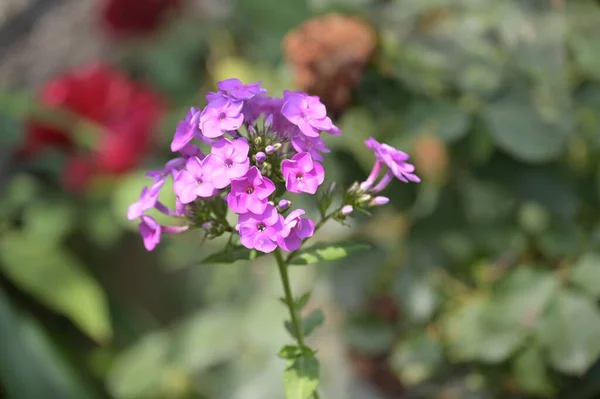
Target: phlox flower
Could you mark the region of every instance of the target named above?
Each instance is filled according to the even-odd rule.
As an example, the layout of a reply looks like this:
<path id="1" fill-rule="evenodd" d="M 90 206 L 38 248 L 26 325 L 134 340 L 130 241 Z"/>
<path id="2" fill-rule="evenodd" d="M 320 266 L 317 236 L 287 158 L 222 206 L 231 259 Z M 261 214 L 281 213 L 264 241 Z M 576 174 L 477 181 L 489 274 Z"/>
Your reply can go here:
<path id="1" fill-rule="evenodd" d="M 262 214 L 268 206 L 268 198 L 275 190 L 275 185 L 270 179 L 263 177 L 257 167 L 253 166 L 248 171 L 244 177 L 237 179 L 231 181 L 231 191 L 227 196 L 227 202 L 230 209 L 234 212 L 240 214 L 248 212 L 252 212 L 256 214 Z"/>
<path id="2" fill-rule="evenodd" d="M 372 137 L 365 141 L 365 145 L 374 152 L 374 154 L 378 160 L 385 164 L 396 178 L 404 182 L 420 182 L 420 178 L 413 173 L 415 170 L 415 166 L 407 162 L 410 157 L 409 155 L 399 150 L 384 143 L 380 143 Z"/>
<path id="3" fill-rule="evenodd" d="M 292 145 L 295 150 L 299 152 L 306 152 L 310 154 L 314 160 L 322 162 L 323 160 L 321 153 L 328 153 L 331 151 L 325 146 L 325 142 L 319 137 L 308 137 L 300 134 L 292 138 Z"/>
<path id="4" fill-rule="evenodd" d="M 138 200 L 129 206 L 127 216 L 129 220 L 133 220 L 138 218 L 142 216 L 145 212 L 153 208 L 157 205 L 160 191 L 165 182 L 165 178 L 158 177 L 153 183 L 151 187 L 144 187 L 142 191 Z"/>
<path id="5" fill-rule="evenodd" d="M 203 165 L 203 161 L 196 157 L 190 157 L 187 161 L 184 169 L 178 172 L 174 180 L 173 189 L 179 200 L 182 204 L 187 204 L 192 202 L 199 197 L 207 198 L 214 195 L 215 189 L 211 177 L 211 169 L 207 166 Z"/>
<path id="6" fill-rule="evenodd" d="M 281 112 L 287 120 L 298 127 L 301 133 L 309 137 L 318 137 L 321 131 L 327 131 L 332 130 L 334 126 L 331 120 L 327 115 L 326 107 L 319 101 L 318 97 L 312 96 L 302 93 L 285 92 L 284 97 L 284 101 Z"/>
<path id="7" fill-rule="evenodd" d="M 210 165 L 212 176 L 212 182 L 216 189 L 221 189 L 227 187 L 233 179 L 239 178 L 245 175 L 249 168 L 250 161 L 248 156 L 249 148 L 249 144 L 245 139 L 241 138 L 231 141 L 225 138 L 221 138 L 212 144 L 211 153 L 203 161 L 205 165 Z"/>
<path id="8" fill-rule="evenodd" d="M 188 112 L 184 120 L 182 120 L 178 123 L 171 146 L 171 150 L 174 152 L 179 151 L 188 145 L 192 139 L 196 138 L 202 140 L 203 136 L 199 128 L 200 111 L 192 106 Z"/>
<path id="9" fill-rule="evenodd" d="M 211 138 L 216 138 L 221 136 L 228 131 L 234 131 L 242 126 L 244 117 L 242 113 L 243 101 L 235 100 L 230 99 L 218 93 L 210 97 L 209 103 L 200 116 L 200 127 L 204 136 Z"/>
<path id="10" fill-rule="evenodd" d="M 298 209 L 291 212 L 285 219 L 283 223 L 283 227 L 277 238 L 278 245 L 285 251 L 293 251 L 299 249 L 302 244 L 302 240 L 313 235 L 315 228 L 314 222 L 308 218 L 302 218 L 301 216 L 305 214 L 305 210 Z"/>
<path id="11" fill-rule="evenodd" d="M 266 93 L 266 90 L 260 87 L 261 81 L 244 85 L 238 78 L 232 78 L 217 82 L 218 89 L 224 92 L 231 98 L 239 100 L 247 100 L 252 98 L 258 94 L 262 93 Z"/>
<path id="12" fill-rule="evenodd" d="M 243 246 L 250 249 L 256 249 L 262 252 L 269 253 L 275 250 L 277 246 L 277 237 L 282 230 L 282 218 L 278 213 L 276 209 L 273 205 L 268 204 L 262 212 L 258 214 L 250 212 L 239 215 L 239 222 L 236 228 L 240 235 L 240 241 Z"/>
<path id="13" fill-rule="evenodd" d="M 324 170 L 321 164 L 313 161 L 309 153 L 298 153 L 290 159 L 282 161 L 281 168 L 283 176 L 286 182 L 286 189 L 291 192 L 295 193 L 299 193 L 303 192 L 311 194 L 315 194 L 319 185 L 323 183 L 324 179 Z"/>

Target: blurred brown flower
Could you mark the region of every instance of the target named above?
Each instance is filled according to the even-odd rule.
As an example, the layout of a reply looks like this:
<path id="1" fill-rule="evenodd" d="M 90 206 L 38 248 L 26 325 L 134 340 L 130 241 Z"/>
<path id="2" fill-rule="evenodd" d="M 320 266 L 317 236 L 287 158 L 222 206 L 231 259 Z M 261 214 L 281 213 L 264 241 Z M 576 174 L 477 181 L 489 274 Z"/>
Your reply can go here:
<path id="1" fill-rule="evenodd" d="M 364 69 L 374 53 L 377 42 L 375 31 L 368 23 L 358 18 L 333 14 L 328 14 L 308 21 L 291 31 L 284 37 L 283 46 L 286 59 L 291 65 L 294 71 L 296 81 L 302 90 L 320 97 L 321 101 L 333 112 L 334 116 L 339 116 L 350 100 L 351 90 L 360 83 Z"/>

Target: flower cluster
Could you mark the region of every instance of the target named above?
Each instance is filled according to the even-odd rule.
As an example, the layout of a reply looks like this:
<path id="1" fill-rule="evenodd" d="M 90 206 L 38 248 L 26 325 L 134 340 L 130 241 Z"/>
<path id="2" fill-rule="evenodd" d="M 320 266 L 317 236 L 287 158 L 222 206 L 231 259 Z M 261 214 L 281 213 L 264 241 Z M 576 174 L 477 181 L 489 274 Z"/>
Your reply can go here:
<path id="1" fill-rule="evenodd" d="M 29 121 L 24 142 L 18 154 L 21 159 L 28 159 L 36 156 L 41 152 L 50 147 L 61 149 L 69 155 L 63 174 L 63 181 L 66 188 L 73 189 L 83 189 L 95 175 L 113 175 L 123 173 L 135 167 L 150 148 L 153 128 L 164 113 L 164 100 L 150 88 L 131 80 L 121 71 L 107 64 L 91 64 L 76 68 L 53 79 L 44 85 L 39 96 L 39 101 L 43 106 L 68 112 L 59 125 L 36 119 Z M 89 152 L 77 147 L 80 137 L 75 136 L 82 131 L 78 128 L 83 121 L 94 125 L 93 143 Z"/>
<path id="2" fill-rule="evenodd" d="M 295 251 L 315 232 L 315 224 L 302 209 L 291 209 L 289 200 L 281 198 L 288 193 L 315 195 L 325 179 L 322 154 L 329 152 L 321 136 L 324 132 L 338 136 L 341 132 L 327 115 L 327 110 L 317 97 L 300 92 L 284 91 L 282 98 L 270 97 L 259 83 L 243 84 L 239 79 L 228 79 L 218 83 L 218 91 L 206 94 L 208 104 L 203 110 L 191 108 L 185 118 L 177 126 L 171 146 L 172 151 L 178 153 L 178 157 L 168 162 L 163 169 L 150 172 L 148 176 L 154 179 L 152 185 L 143 189 L 140 198 L 129 208 L 128 219 L 140 219 L 140 233 L 148 250 L 152 250 L 160 240 L 161 233 L 176 233 L 195 227 L 204 229 L 209 237 L 216 237 L 225 233 L 238 234 L 241 246 L 267 253 L 279 248 L 285 251 Z M 413 166 L 407 163 L 408 155 L 371 139 L 365 143 L 375 153 L 377 160 L 370 177 L 361 184 L 356 183 L 346 194 L 343 202 L 335 212 L 337 216 L 350 214 L 355 207 L 367 208 L 385 203 L 387 198 L 372 195 L 382 190 L 395 177 L 401 180 L 418 182 Z M 158 201 L 159 193 L 169 175 L 173 180 L 173 189 L 176 196 L 175 209 L 169 209 Z M 186 223 L 178 226 L 162 226 L 146 212 L 152 209 L 181 219 Z M 231 227 L 227 220 L 228 210 L 238 215 L 237 225 Z M 390 170 L 375 184 L 384 164 Z M 327 190 L 326 196 L 332 196 L 332 190 Z"/>

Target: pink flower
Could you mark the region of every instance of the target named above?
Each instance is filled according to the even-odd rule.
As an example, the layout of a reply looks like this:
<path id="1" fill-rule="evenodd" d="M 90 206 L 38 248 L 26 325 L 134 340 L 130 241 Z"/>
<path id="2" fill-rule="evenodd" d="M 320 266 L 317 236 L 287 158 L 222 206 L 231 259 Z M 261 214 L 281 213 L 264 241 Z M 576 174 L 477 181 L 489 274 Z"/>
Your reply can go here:
<path id="1" fill-rule="evenodd" d="M 320 153 L 328 153 L 331 151 L 325 146 L 325 142 L 319 137 L 309 137 L 302 135 L 296 135 L 292 140 L 292 145 L 296 151 L 301 152 L 306 152 L 310 154 L 314 160 L 319 161 L 323 161 L 323 158 Z"/>
<path id="2" fill-rule="evenodd" d="M 213 184 L 217 189 L 221 189 L 227 187 L 233 179 L 239 178 L 245 175 L 249 168 L 250 161 L 248 156 L 249 148 L 248 142 L 242 138 L 231 141 L 225 138 L 221 138 L 213 144 L 210 154 L 204 159 L 204 164 L 209 165 L 212 171 L 212 180 Z"/>
<path id="3" fill-rule="evenodd" d="M 160 243 L 162 230 L 161 228 L 162 226 L 153 218 L 147 215 L 143 215 L 140 222 L 139 227 L 139 232 L 143 240 L 144 245 L 147 251 L 152 251 Z"/>
<path id="4" fill-rule="evenodd" d="M 331 120 L 326 113 L 326 107 L 320 101 L 318 97 L 312 96 L 302 93 L 285 92 L 284 95 L 284 103 L 280 112 L 287 118 L 287 120 L 298 127 L 303 134 L 309 137 L 318 137 L 321 131 L 327 131 L 332 130 L 334 126 Z"/>
<path id="5" fill-rule="evenodd" d="M 286 160 L 282 161 L 282 173 L 286 183 L 286 189 L 291 192 L 298 193 L 304 192 L 311 194 L 315 194 L 319 185 L 323 183 L 324 179 L 324 168 L 318 163 L 313 161 L 309 153 L 299 153 L 293 156 L 291 160 Z"/>
<path id="6" fill-rule="evenodd" d="M 247 100 L 252 98 L 256 95 L 262 93 L 266 93 L 266 90 L 260 87 L 261 83 L 259 80 L 259 82 L 251 83 L 245 86 L 239 79 L 235 78 L 230 78 L 217 83 L 218 88 L 222 91 L 226 93 L 230 98 L 241 100 Z"/>
<path id="7" fill-rule="evenodd" d="M 178 123 L 171 146 L 171 150 L 174 152 L 181 150 L 188 145 L 193 138 L 196 138 L 200 140 L 203 138 L 199 128 L 200 111 L 197 109 L 192 107 L 188 112 L 185 119 Z"/>
<path id="8" fill-rule="evenodd" d="M 281 231 L 277 239 L 278 244 L 284 251 L 293 251 L 299 249 L 302 243 L 302 240 L 312 236 L 314 232 L 315 226 L 312 220 L 308 218 L 302 218 L 300 217 L 306 213 L 301 208 L 293 211 L 286 217 Z"/>
<path id="9" fill-rule="evenodd" d="M 415 166 L 407 162 L 410 157 L 409 155 L 384 143 L 380 143 L 372 137 L 365 141 L 365 145 L 374 152 L 377 159 L 385 164 L 396 178 L 404 182 L 420 182 L 420 178 L 413 173 L 415 170 Z"/>
<path id="10" fill-rule="evenodd" d="M 187 160 L 185 169 L 178 172 L 174 180 L 173 188 L 175 193 L 182 204 L 187 204 L 192 202 L 198 197 L 208 198 L 214 195 L 215 189 L 211 179 L 211 171 L 209 167 L 205 167 L 202 161 L 196 157 L 192 157 Z"/>
<path id="11" fill-rule="evenodd" d="M 242 113 L 243 101 L 235 101 L 218 94 L 210 97 L 209 104 L 204 110 L 200 117 L 200 127 L 204 136 L 210 138 L 216 138 L 221 136 L 228 131 L 234 131 L 241 127 L 244 117 Z"/>
<path id="12" fill-rule="evenodd" d="M 234 212 L 240 214 L 248 212 L 252 212 L 256 214 L 262 214 L 268 206 L 268 198 L 275 190 L 275 184 L 269 179 L 261 175 L 257 167 L 253 166 L 248 171 L 244 177 L 237 179 L 231 181 L 231 191 L 227 196 L 227 202 L 230 209 Z"/>
<path id="13" fill-rule="evenodd" d="M 251 249 L 256 249 L 262 252 L 269 253 L 275 250 L 277 246 L 277 237 L 282 230 L 282 218 L 278 213 L 274 206 L 268 204 L 262 212 L 258 214 L 249 212 L 240 215 L 239 220 L 239 224 L 235 227 L 239 231 L 241 244 L 245 247 Z"/>
<path id="14" fill-rule="evenodd" d="M 153 208 L 157 205 L 160 191 L 165 182 L 165 177 L 160 177 L 155 180 L 150 188 L 144 187 L 138 200 L 129 206 L 127 216 L 129 220 L 133 220 L 138 218 L 142 216 L 145 212 Z"/>

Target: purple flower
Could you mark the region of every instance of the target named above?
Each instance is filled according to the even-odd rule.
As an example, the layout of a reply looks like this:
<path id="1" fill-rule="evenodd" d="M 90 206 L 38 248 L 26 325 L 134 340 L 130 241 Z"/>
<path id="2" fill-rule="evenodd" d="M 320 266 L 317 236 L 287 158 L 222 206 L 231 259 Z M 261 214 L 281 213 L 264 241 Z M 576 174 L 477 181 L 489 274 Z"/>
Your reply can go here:
<path id="1" fill-rule="evenodd" d="M 214 195 L 215 189 L 211 179 L 211 172 L 210 167 L 204 166 L 202 161 L 196 157 L 192 157 L 187 160 L 184 170 L 179 171 L 174 180 L 173 190 L 182 204 L 187 204 L 192 202 L 198 197 L 208 198 Z"/>
<path id="2" fill-rule="evenodd" d="M 143 240 L 145 248 L 149 251 L 154 250 L 156 246 L 160 243 L 162 234 L 174 234 L 181 233 L 189 229 L 189 226 L 162 226 L 153 218 L 143 214 L 139 226 L 139 232 Z"/>
<path id="3" fill-rule="evenodd" d="M 218 82 L 217 85 L 220 90 L 226 93 L 229 97 L 240 100 L 246 100 L 250 99 L 256 95 L 262 93 L 266 93 L 266 90 L 260 87 L 261 81 L 244 85 L 239 79 L 235 78 L 231 78 Z"/>
<path id="4" fill-rule="evenodd" d="M 249 148 L 248 142 L 242 138 L 231 141 L 225 138 L 221 138 L 212 145 L 211 153 L 203 161 L 203 165 L 209 165 L 212 172 L 212 182 L 216 189 L 221 189 L 227 187 L 233 179 L 239 178 L 245 175 L 249 168 L 250 161 L 248 156 Z"/>
<path id="5" fill-rule="evenodd" d="M 334 126 L 330 118 L 326 114 L 326 107 L 320 101 L 318 97 L 314 96 L 310 96 L 303 93 L 296 93 L 286 92 L 284 95 L 284 103 L 280 112 L 287 118 L 287 120 L 298 127 L 303 134 L 309 137 L 318 137 L 321 131 L 327 131 L 332 130 Z"/>
<path id="6" fill-rule="evenodd" d="M 281 231 L 277 239 L 278 244 L 284 251 L 293 251 L 299 249 L 302 244 L 302 240 L 312 236 L 315 230 L 315 226 L 312 220 L 308 218 L 300 218 L 306 212 L 302 209 L 298 209 L 293 211 L 286 217 Z"/>
<path id="7" fill-rule="evenodd" d="M 328 153 L 331 151 L 325 146 L 325 142 L 319 137 L 309 137 L 302 135 L 296 135 L 292 140 L 292 145 L 296 151 L 301 152 L 307 152 L 312 156 L 314 160 L 319 161 L 323 161 L 323 158 L 320 153 Z"/>
<path id="8" fill-rule="evenodd" d="M 152 251 L 159 243 L 161 239 L 162 227 L 155 219 L 149 216 L 145 215 L 141 217 L 141 220 L 139 226 L 139 232 L 143 240 L 145 247 L 147 251 Z"/>
<path id="9" fill-rule="evenodd" d="M 277 237 L 282 229 L 282 218 L 273 205 L 268 204 L 265 208 L 263 212 L 257 214 L 249 212 L 240 215 L 238 224 L 236 227 L 240 235 L 241 244 L 245 247 L 251 249 L 256 249 L 262 252 L 269 253 L 273 251 L 277 246 Z"/>
<path id="10" fill-rule="evenodd" d="M 153 208 L 157 205 L 160 191 L 165 182 L 165 177 L 158 177 L 153 183 L 152 187 L 144 187 L 138 200 L 129 206 L 127 216 L 129 220 L 133 220 L 138 218 L 142 216 L 145 212 Z"/>
<path id="11" fill-rule="evenodd" d="M 372 137 L 365 141 L 365 145 L 374 152 L 377 159 L 387 165 L 390 170 L 396 178 L 404 182 L 420 182 L 420 178 L 413 173 L 415 169 L 414 165 L 406 162 L 410 157 L 409 155 L 386 144 L 380 143 Z"/>
<path id="12" fill-rule="evenodd" d="M 324 179 L 324 168 L 318 163 L 313 161 L 309 153 L 300 153 L 293 156 L 291 160 L 283 160 L 281 166 L 283 176 L 286 182 L 286 189 L 291 192 L 298 193 L 303 192 L 311 194 L 315 194 L 319 185 L 323 183 Z"/>
<path id="13" fill-rule="evenodd" d="M 242 125 L 244 117 L 241 111 L 243 106 L 243 102 L 229 99 L 223 96 L 216 95 L 211 97 L 211 100 L 200 116 L 200 127 L 204 136 L 211 138 L 216 138 L 222 136 L 225 132 L 237 130 Z"/>
<path id="14" fill-rule="evenodd" d="M 185 119 L 178 123 L 171 146 L 171 150 L 174 152 L 179 151 L 187 145 L 194 138 L 202 139 L 202 135 L 199 129 L 199 125 L 200 111 L 197 109 L 192 107 L 188 112 Z"/>
<path id="15" fill-rule="evenodd" d="M 165 177 L 171 174 L 171 175 L 175 176 L 179 171 L 185 167 L 186 159 L 184 158 L 174 158 L 176 159 L 169 160 L 162 169 L 154 170 L 149 171 L 145 176 L 157 179 L 155 178 Z"/>
<path id="16" fill-rule="evenodd" d="M 237 179 L 231 181 L 231 191 L 227 196 L 227 202 L 230 209 L 234 212 L 240 214 L 248 212 L 252 212 L 256 214 L 262 214 L 268 206 L 268 198 L 275 190 L 275 185 L 271 180 L 261 175 L 257 167 L 253 166 L 248 171 L 244 177 Z"/>
<path id="17" fill-rule="evenodd" d="M 205 156 L 201 149 L 197 146 L 193 144 L 189 143 L 183 147 L 179 150 L 179 152 L 184 158 L 188 158 L 194 156 L 199 157 L 197 158 L 203 159 Z M 212 140 L 207 139 L 203 137 L 203 141 L 207 142 L 207 144 L 211 144 Z"/>

